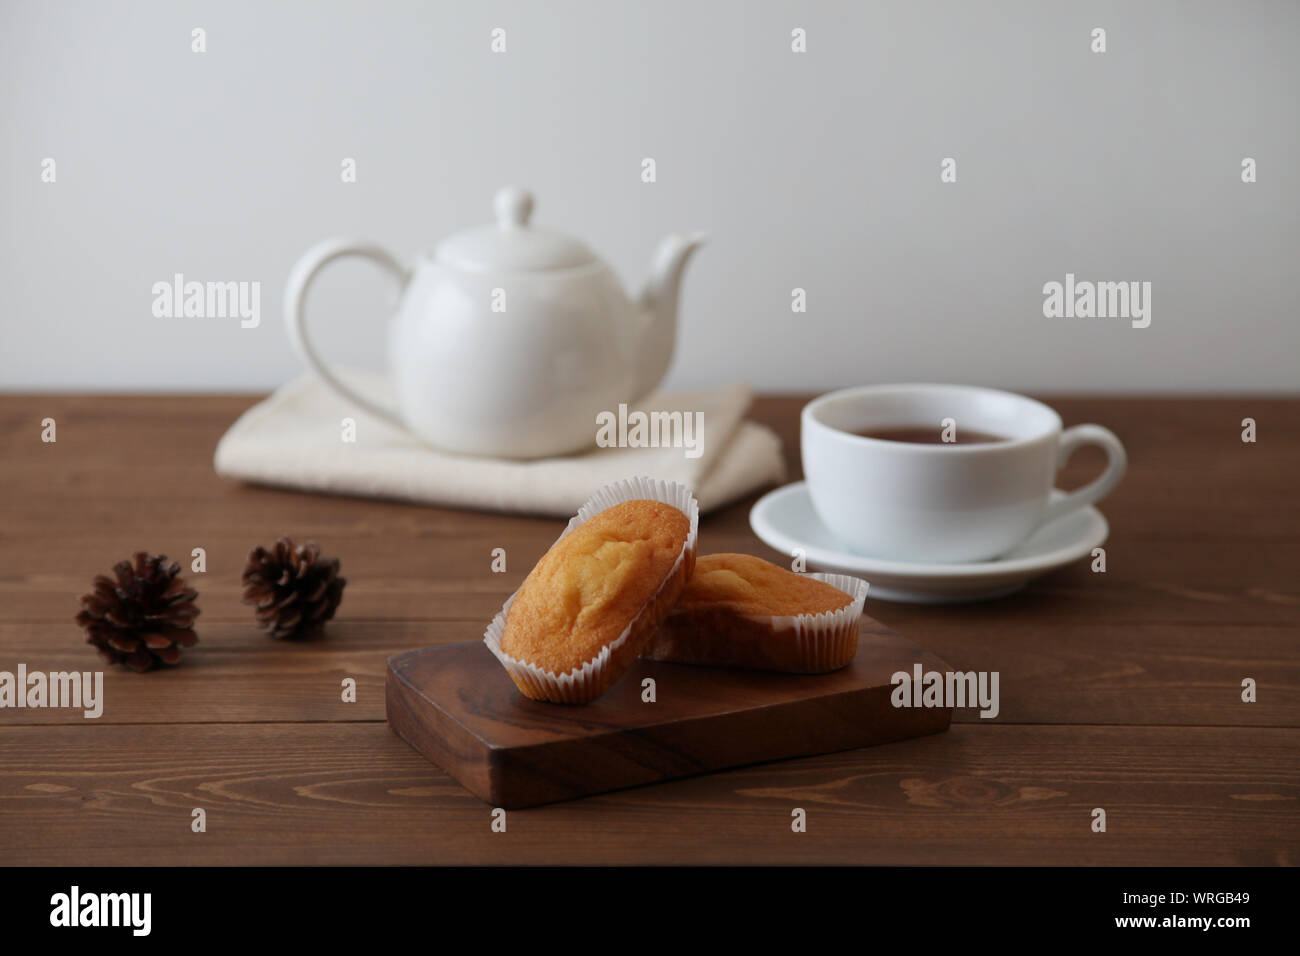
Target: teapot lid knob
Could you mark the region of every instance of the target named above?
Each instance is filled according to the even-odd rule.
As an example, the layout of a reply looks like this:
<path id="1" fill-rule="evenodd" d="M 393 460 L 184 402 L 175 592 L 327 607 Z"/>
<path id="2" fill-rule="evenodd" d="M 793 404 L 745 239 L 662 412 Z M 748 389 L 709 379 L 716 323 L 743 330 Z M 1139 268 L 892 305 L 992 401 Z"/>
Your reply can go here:
<path id="1" fill-rule="evenodd" d="M 534 203 L 532 194 L 525 189 L 507 186 L 499 190 L 494 199 L 494 206 L 499 226 L 504 229 L 521 228 L 526 226 L 531 215 Z"/>
<path id="2" fill-rule="evenodd" d="M 440 241 L 434 252 L 434 260 L 456 269 L 487 274 L 527 273 L 581 268 L 600 263 L 591 250 L 578 240 L 543 228 L 534 228 L 529 223 L 534 204 L 532 192 L 518 187 L 504 187 L 494 197 L 495 223 L 463 231 Z"/>

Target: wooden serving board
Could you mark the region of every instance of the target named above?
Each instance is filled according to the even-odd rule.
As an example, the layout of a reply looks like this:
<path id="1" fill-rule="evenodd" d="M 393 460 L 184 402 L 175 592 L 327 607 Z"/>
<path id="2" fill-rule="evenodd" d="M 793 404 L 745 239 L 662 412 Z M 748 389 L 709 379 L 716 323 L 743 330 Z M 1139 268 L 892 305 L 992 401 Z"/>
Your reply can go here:
<path id="1" fill-rule="evenodd" d="M 947 670 L 943 661 L 875 621 L 864 617 L 857 656 L 847 668 L 826 675 L 799 675 L 702 667 L 640 660 L 603 696 L 586 705 L 555 704 L 525 699 L 481 640 L 430 647 L 394 655 L 388 659 L 386 695 L 388 723 L 398 735 L 484 800 L 497 807 L 520 808 L 748 764 L 870 746 L 947 730 L 951 719 L 951 708 L 895 708 L 891 703 L 891 675 L 921 662 L 924 670 Z M 642 680 L 655 679 L 656 702 L 642 701 Z"/>

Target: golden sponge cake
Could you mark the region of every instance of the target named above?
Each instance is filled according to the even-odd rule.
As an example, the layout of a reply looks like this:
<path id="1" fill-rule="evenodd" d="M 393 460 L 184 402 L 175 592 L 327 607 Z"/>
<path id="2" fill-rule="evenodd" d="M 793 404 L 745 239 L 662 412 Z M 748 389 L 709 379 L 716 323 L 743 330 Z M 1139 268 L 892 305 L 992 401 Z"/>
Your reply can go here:
<path id="1" fill-rule="evenodd" d="M 738 614 L 752 616 L 775 616 L 797 614 L 817 614 L 841 609 L 852 602 L 852 596 L 820 580 L 791 572 L 760 558 L 746 554 L 720 553 L 699 556 L 695 570 L 676 607 L 678 611 L 726 609 Z"/>
<path id="2" fill-rule="evenodd" d="M 848 664 L 856 653 L 858 628 L 867 587 L 865 583 L 849 576 L 796 574 L 754 556 L 728 553 L 699 556 L 693 575 L 678 602 L 642 655 L 651 659 L 681 663 L 772 670 L 799 673 L 820 673 L 838 669 Z"/>
<path id="3" fill-rule="evenodd" d="M 583 520 L 577 519 L 535 566 L 493 626 L 485 638 L 523 694 L 532 698 L 569 703 L 584 703 L 604 692 L 635 660 L 681 594 L 694 565 L 697 516 L 694 500 L 685 489 L 668 482 L 667 501 L 642 498 L 616 501 Z M 635 482 L 618 490 L 625 494 L 644 488 Z"/>

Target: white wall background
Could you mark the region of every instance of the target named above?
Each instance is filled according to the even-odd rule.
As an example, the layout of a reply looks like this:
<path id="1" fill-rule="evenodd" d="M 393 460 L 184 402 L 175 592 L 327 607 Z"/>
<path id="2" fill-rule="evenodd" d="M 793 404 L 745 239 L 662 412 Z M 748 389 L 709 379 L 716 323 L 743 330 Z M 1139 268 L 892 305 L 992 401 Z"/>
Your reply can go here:
<path id="1" fill-rule="evenodd" d="M 705 228 L 714 238 L 688 271 L 674 385 L 745 380 L 764 390 L 824 388 L 880 380 L 956 380 L 1043 391 L 1294 390 L 1300 385 L 1296 282 L 1300 232 L 1297 183 L 1300 5 L 1294 2 L 718 2 L 651 0 L 640 2 L 77 2 L 0 0 L 0 389 L 249 390 L 271 388 L 299 372 L 278 312 L 285 274 L 303 248 L 332 233 L 375 237 L 406 258 L 453 230 L 490 221 L 493 190 L 507 182 L 529 185 L 539 197 L 535 221 L 581 236 L 634 284 L 663 232 Z M 385 280 L 359 263 L 326 274 L 313 301 L 323 351 L 368 365 L 382 363 Z M 1152 326 L 1139 331 L 1120 319 L 1044 319 L 1042 285 L 1071 271 L 1081 278 L 1153 282 Z M 178 271 L 192 279 L 261 281 L 263 321 L 254 331 L 228 319 L 155 319 L 151 286 Z M 958 159 L 958 183 L 938 182 L 942 157 Z M 1240 183 L 1242 157 L 1258 160 L 1258 184 Z M 1091 28 L 1108 30 L 1108 53 L 1089 52 Z M 340 182 L 341 158 L 357 158 L 358 183 Z M 489 52 L 490 30 L 507 29 L 507 54 Z M 791 28 L 807 29 L 808 53 L 790 52 Z M 640 160 L 657 159 L 658 183 L 640 182 Z M 807 289 L 808 314 L 791 314 L 790 292 Z M 40 182 L 42 158 L 56 158 L 57 183 Z M 207 29 L 207 53 L 190 52 L 194 26 Z"/>

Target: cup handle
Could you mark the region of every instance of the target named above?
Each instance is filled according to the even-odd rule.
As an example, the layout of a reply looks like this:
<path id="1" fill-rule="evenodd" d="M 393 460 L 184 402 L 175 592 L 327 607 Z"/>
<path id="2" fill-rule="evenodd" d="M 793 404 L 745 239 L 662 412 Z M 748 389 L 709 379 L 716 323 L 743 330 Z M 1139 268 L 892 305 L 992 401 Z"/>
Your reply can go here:
<path id="1" fill-rule="evenodd" d="M 300 358 L 337 394 L 370 413 L 405 430 L 405 425 L 395 410 L 380 405 L 354 391 L 324 365 L 307 336 L 305 322 L 304 297 L 313 280 L 325 266 L 337 259 L 349 256 L 365 258 L 380 265 L 397 277 L 400 288 L 404 288 L 411 273 L 388 252 L 376 244 L 348 239 L 336 238 L 323 241 L 306 251 L 295 264 L 289 275 L 284 299 L 284 314 L 291 341 Z"/>
<path id="2" fill-rule="evenodd" d="M 1062 468 L 1076 449 L 1084 444 L 1093 444 L 1099 446 L 1106 452 L 1108 459 L 1107 467 L 1100 476 L 1088 484 L 1069 493 L 1065 497 L 1049 503 L 1040 522 L 1039 527 L 1064 515 L 1091 504 L 1105 497 L 1121 480 L 1126 470 L 1127 456 L 1124 447 L 1116 435 L 1108 429 L 1094 424 L 1082 424 L 1064 430 L 1059 436 L 1056 469 Z"/>

